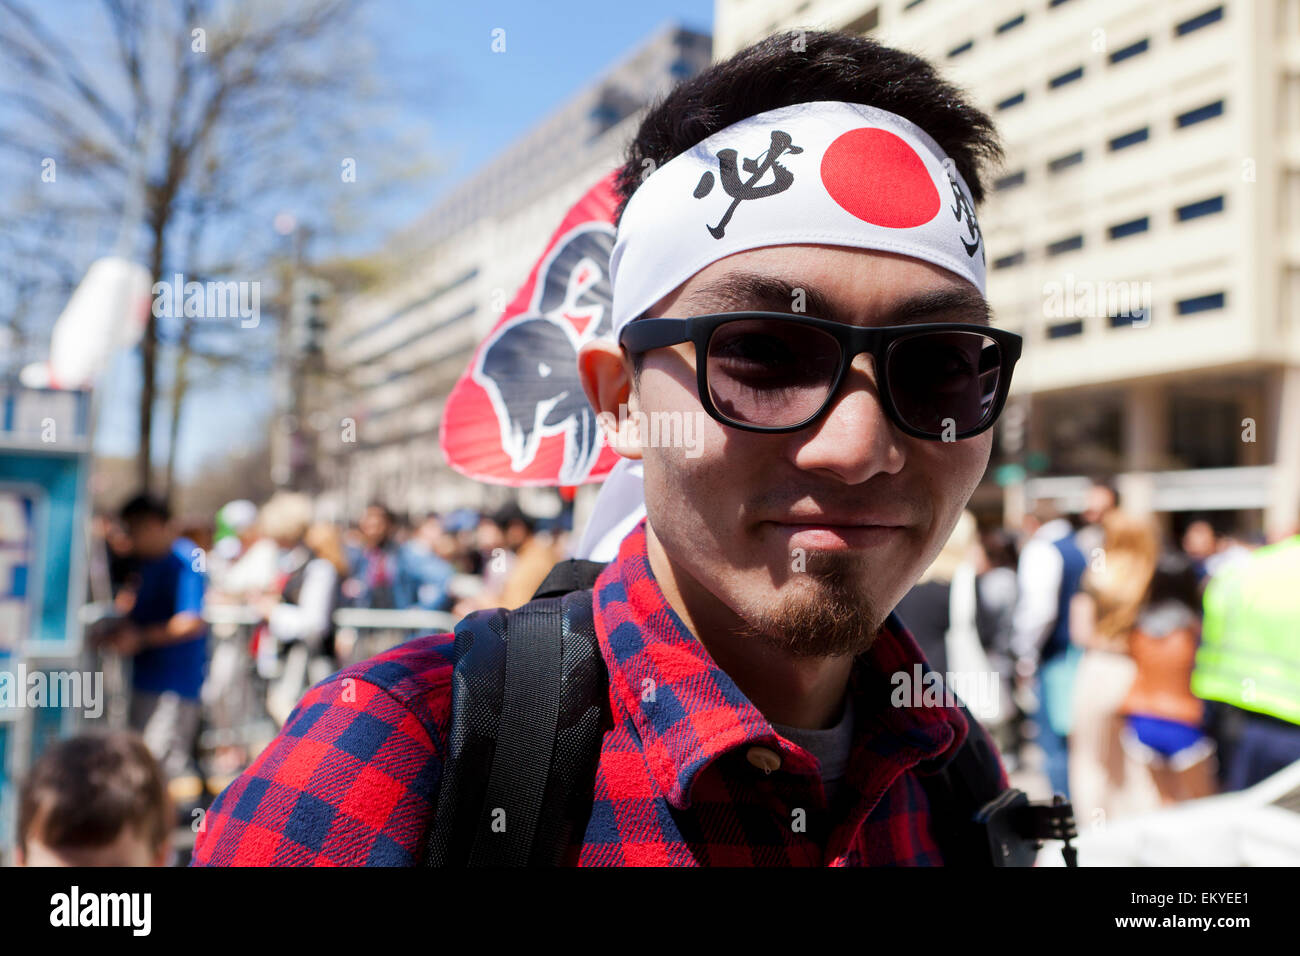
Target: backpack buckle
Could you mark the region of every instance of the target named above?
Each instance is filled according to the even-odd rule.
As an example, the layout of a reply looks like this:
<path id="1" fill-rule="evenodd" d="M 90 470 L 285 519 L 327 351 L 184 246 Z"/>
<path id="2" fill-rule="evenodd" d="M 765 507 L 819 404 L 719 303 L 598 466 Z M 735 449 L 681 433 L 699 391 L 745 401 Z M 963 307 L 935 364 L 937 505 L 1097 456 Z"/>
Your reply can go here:
<path id="1" fill-rule="evenodd" d="M 1071 804 L 1058 794 L 1053 797 L 1052 803 L 1031 803 L 1024 791 L 1010 788 L 982 807 L 975 818 L 985 834 L 992 865 L 1000 867 L 1032 866 L 1045 840 L 1063 841 L 1062 853 L 1068 867 L 1077 866 L 1077 849 L 1069 842 L 1079 836 Z"/>

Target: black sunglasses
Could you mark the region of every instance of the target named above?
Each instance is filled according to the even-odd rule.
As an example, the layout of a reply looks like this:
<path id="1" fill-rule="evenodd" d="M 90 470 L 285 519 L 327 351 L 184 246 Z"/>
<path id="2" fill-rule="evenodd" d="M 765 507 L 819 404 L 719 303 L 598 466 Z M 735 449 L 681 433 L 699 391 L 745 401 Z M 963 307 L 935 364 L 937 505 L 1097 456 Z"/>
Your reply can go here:
<path id="1" fill-rule="evenodd" d="M 872 354 L 881 404 L 889 420 L 906 434 L 927 440 L 952 441 L 975 437 L 993 425 L 1004 406 L 1014 366 L 1021 354 L 1022 338 L 1015 333 L 978 324 L 933 323 L 865 328 L 806 316 L 768 312 L 737 312 L 681 318 L 638 318 L 624 326 L 618 341 L 632 355 L 691 341 L 696 349 L 698 394 L 706 413 L 722 424 L 753 432 L 780 433 L 803 429 L 821 417 L 830 406 L 854 357 L 863 351 Z"/>

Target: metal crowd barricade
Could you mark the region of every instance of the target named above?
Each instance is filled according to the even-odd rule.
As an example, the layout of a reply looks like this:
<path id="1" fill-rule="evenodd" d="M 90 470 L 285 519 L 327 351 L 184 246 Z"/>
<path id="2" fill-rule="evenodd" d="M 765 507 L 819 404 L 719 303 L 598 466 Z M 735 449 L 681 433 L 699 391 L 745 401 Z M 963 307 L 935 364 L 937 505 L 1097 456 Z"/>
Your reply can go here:
<path id="1" fill-rule="evenodd" d="M 335 611 L 333 617 L 336 630 L 335 642 L 340 659 L 351 663 L 362 660 L 383 652 L 407 640 L 424 635 L 452 631 L 460 618 L 452 613 L 416 609 L 398 610 L 342 608 Z"/>
<path id="2" fill-rule="evenodd" d="M 210 631 L 208 671 L 202 692 L 204 718 L 198 751 L 206 757 L 231 748 L 243 755 L 242 764 L 252 760 L 272 740 L 278 729 L 278 720 L 268 707 L 268 694 L 277 680 L 260 668 L 252 652 L 252 640 L 262 617 L 252 606 L 209 602 L 202 612 Z M 334 611 L 336 655 L 340 668 L 364 660 L 418 636 L 452 631 L 460 617 L 447 612 L 345 608 Z M 101 655 L 87 648 L 87 667 L 104 673 L 105 725 L 117 728 L 125 727 L 130 690 L 129 663 L 113 654 Z M 86 628 L 115 612 L 110 604 L 86 604 L 80 609 L 80 623 Z M 311 674 L 302 691 L 328 675 L 330 666 L 323 661 L 314 662 Z M 217 783 L 237 769 L 231 765 L 216 770 Z"/>
<path id="3" fill-rule="evenodd" d="M 204 726 L 200 741 L 200 751 L 209 754 L 226 747 L 239 747 L 250 759 L 274 737 L 276 726 L 264 707 L 267 683 L 258 673 L 250 649 L 253 632 L 262 619 L 251 606 L 208 603 L 203 614 L 210 627 L 210 652 L 208 673 L 203 686 Z"/>

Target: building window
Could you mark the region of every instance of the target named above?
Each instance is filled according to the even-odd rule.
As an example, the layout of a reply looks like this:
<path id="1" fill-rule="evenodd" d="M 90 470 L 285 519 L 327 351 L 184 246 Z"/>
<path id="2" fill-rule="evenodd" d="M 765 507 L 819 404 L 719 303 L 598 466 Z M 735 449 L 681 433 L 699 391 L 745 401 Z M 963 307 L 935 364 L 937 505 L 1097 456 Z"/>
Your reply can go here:
<path id="1" fill-rule="evenodd" d="M 1148 37 L 1143 39 L 1118 50 L 1110 54 L 1109 61 L 1112 65 L 1127 59 L 1145 52 L 1148 50 L 1149 44 Z"/>
<path id="2" fill-rule="evenodd" d="M 967 41 L 949 50 L 947 55 L 949 58 L 953 58 L 972 49 L 973 45 L 973 39 L 968 39 Z"/>
<path id="3" fill-rule="evenodd" d="M 1144 217 L 1117 224 L 1109 227 L 1109 237 L 1113 240 L 1147 231 L 1149 227 L 1149 217 Z"/>
<path id="4" fill-rule="evenodd" d="M 1083 76 L 1084 71 L 1082 65 L 1052 78 L 1048 82 L 1049 88 L 1055 89 L 1077 80 Z"/>
<path id="5" fill-rule="evenodd" d="M 1145 127 L 1120 135 L 1110 140 L 1108 144 L 1110 151 L 1116 151 L 1147 141 L 1149 137 L 1149 127 Z"/>
<path id="6" fill-rule="evenodd" d="M 1054 159 L 1048 162 L 1048 166 L 1049 172 L 1055 174 L 1075 165 L 1082 164 L 1084 157 L 1084 152 L 1080 150 Z"/>
<path id="7" fill-rule="evenodd" d="M 1025 252 L 1022 250 L 994 260 L 993 267 L 997 270 L 1013 267 L 1024 262 L 1026 257 Z"/>
<path id="8" fill-rule="evenodd" d="M 1082 234 L 1075 235 L 1052 243 L 1047 246 L 1047 252 L 1048 256 L 1055 256 L 1068 252 L 1077 250 L 1083 247 L 1084 242 Z"/>
<path id="9" fill-rule="evenodd" d="M 1224 208 L 1224 196 L 1221 195 L 1181 206 L 1176 209 L 1176 219 L 1181 222 L 1196 218 L 1221 212 Z"/>
<path id="10" fill-rule="evenodd" d="M 1150 325 L 1150 307 L 1143 308 L 1133 309 L 1113 314 L 1108 317 L 1109 327 L 1115 328 Z"/>
<path id="11" fill-rule="evenodd" d="M 1082 320 L 1074 320 L 1070 321 L 1057 323 L 1048 326 L 1047 331 L 1047 335 L 1049 339 L 1056 339 L 1074 336 L 1082 334 L 1084 328 L 1084 324 Z"/>
<path id="12" fill-rule="evenodd" d="M 997 103 L 996 110 L 1004 110 L 1012 107 L 1024 102 L 1026 97 L 1025 91 L 1021 91 Z"/>
<path id="13" fill-rule="evenodd" d="M 1203 295 L 1180 300 L 1176 304 L 1177 315 L 1186 315 L 1225 308 L 1225 292 L 1217 292 L 1211 294 Z"/>
<path id="14" fill-rule="evenodd" d="M 995 29 L 996 34 L 1004 33 L 1021 25 L 1025 22 L 1027 16 L 1023 13 L 998 25 Z"/>
<path id="15" fill-rule="evenodd" d="M 994 181 L 993 187 L 994 191 L 1002 191 L 1015 188 L 1024 185 L 1026 178 L 1026 173 L 1024 169 L 1019 171 L 1006 175 Z"/>
<path id="16" fill-rule="evenodd" d="M 1224 6 L 1218 6 L 1203 13 L 1177 24 L 1174 29 L 1174 37 L 1180 37 L 1219 21 L 1223 18 Z"/>
<path id="17" fill-rule="evenodd" d="M 1178 115 L 1175 120 L 1176 128 L 1183 128 L 1220 116 L 1224 111 L 1224 101 L 1220 100 L 1185 112 Z"/>

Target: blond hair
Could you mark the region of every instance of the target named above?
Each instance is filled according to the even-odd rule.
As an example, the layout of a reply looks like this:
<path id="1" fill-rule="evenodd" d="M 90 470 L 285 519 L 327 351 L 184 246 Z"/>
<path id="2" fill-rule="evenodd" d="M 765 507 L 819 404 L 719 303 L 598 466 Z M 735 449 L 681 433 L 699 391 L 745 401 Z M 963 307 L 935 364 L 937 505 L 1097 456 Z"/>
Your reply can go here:
<path id="1" fill-rule="evenodd" d="M 313 516 L 312 500 L 306 495 L 298 492 L 278 491 L 261 508 L 258 518 L 258 525 L 261 532 L 271 538 L 286 540 L 301 540 L 311 524 Z"/>
<path id="2" fill-rule="evenodd" d="M 334 525 L 326 523 L 315 523 L 308 528 L 303 538 L 304 543 L 316 556 L 327 560 L 334 566 L 340 577 L 345 577 L 349 574 L 350 568 L 346 557 L 340 532 Z"/>
<path id="3" fill-rule="evenodd" d="M 1159 536 L 1153 521 L 1115 509 L 1106 514 L 1101 521 L 1104 537 L 1103 551 L 1099 560 L 1088 554 L 1089 565 L 1082 582 L 1083 589 L 1093 597 L 1096 605 L 1095 643 L 1101 647 L 1122 650 L 1127 646 L 1127 637 L 1137 618 L 1154 574 L 1159 554 Z"/>

